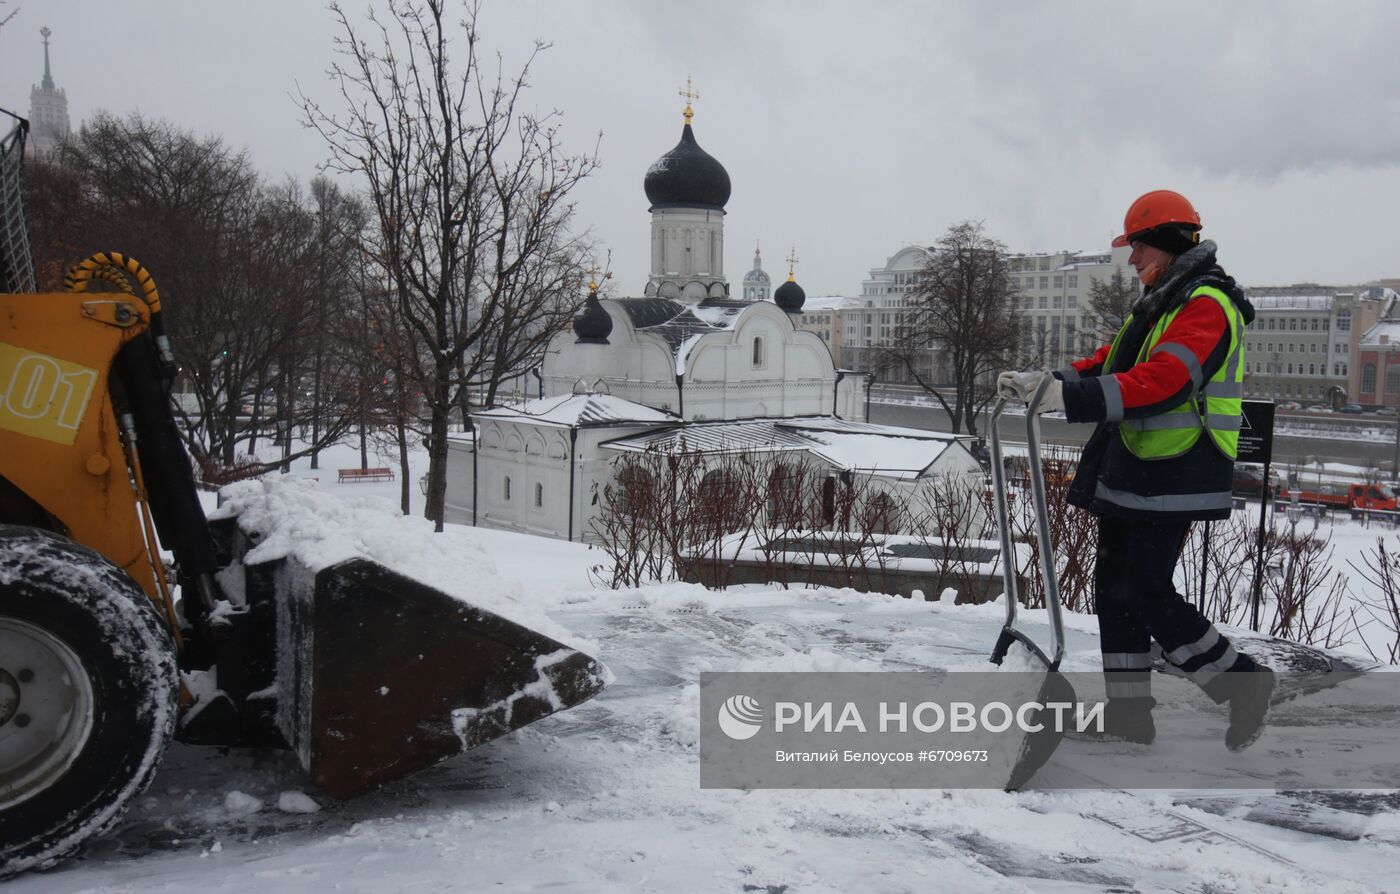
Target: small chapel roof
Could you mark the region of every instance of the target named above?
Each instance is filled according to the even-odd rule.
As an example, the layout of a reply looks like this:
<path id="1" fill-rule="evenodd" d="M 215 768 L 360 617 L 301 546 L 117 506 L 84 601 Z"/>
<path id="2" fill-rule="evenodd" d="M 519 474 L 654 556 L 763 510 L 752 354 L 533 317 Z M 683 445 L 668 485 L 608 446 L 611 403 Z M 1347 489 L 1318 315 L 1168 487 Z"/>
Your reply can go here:
<path id="1" fill-rule="evenodd" d="M 649 450 L 673 450 L 715 454 L 738 453 L 808 452 L 843 470 L 869 472 L 896 479 L 911 479 L 921 477 L 949 447 L 974 440 L 967 436 L 842 420 L 830 416 L 795 419 L 766 419 L 688 424 L 682 427 L 621 437 L 604 442 L 603 447 L 624 452 L 641 452 Z"/>

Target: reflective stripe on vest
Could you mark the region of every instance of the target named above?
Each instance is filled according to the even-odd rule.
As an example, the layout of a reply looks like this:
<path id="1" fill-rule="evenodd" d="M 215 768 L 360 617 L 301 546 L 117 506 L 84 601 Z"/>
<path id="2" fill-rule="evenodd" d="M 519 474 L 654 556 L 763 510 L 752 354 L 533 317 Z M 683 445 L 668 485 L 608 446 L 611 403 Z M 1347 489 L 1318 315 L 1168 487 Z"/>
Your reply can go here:
<path id="1" fill-rule="evenodd" d="M 1203 430 L 1208 431 L 1217 449 L 1232 461 L 1237 457 L 1242 401 L 1243 355 L 1242 320 L 1237 309 L 1227 295 L 1215 287 L 1203 286 L 1193 291 L 1191 298 L 1206 296 L 1213 298 L 1221 307 L 1227 319 L 1229 345 L 1227 357 L 1208 382 L 1201 383 L 1202 371 L 1196 357 L 1181 345 L 1170 342 L 1159 344 L 1161 337 L 1185 304 L 1160 318 L 1145 340 L 1136 362 L 1140 363 L 1159 351 L 1171 354 L 1185 365 L 1192 382 L 1191 394 L 1180 404 L 1165 412 L 1149 417 L 1122 421 L 1119 432 L 1126 447 L 1138 458 L 1150 460 L 1171 458 L 1184 454 L 1194 446 Z M 1131 314 L 1117 336 L 1104 363 L 1109 369 L 1121 339 L 1132 319 Z"/>

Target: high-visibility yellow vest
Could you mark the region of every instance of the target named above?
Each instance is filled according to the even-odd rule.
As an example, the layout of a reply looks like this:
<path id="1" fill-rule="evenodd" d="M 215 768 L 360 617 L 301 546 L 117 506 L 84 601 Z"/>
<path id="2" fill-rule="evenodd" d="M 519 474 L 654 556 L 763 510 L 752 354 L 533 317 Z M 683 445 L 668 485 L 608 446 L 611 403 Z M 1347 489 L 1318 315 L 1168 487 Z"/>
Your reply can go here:
<path id="1" fill-rule="evenodd" d="M 1142 363 L 1158 351 L 1168 352 L 1183 362 L 1189 371 L 1193 386 L 1191 394 L 1180 404 L 1160 414 L 1120 422 L 1119 429 L 1124 444 L 1134 456 L 1145 460 L 1166 459 L 1183 455 L 1195 445 L 1203 430 L 1208 432 L 1219 451 L 1233 461 L 1237 457 L 1242 403 L 1243 359 L 1242 318 L 1238 309 L 1223 291 L 1208 285 L 1194 289 L 1191 297 L 1208 296 L 1218 302 L 1226 316 L 1230 341 L 1227 357 L 1208 382 L 1202 382 L 1203 372 L 1195 355 L 1179 343 L 1159 344 L 1162 335 L 1184 307 L 1184 303 L 1160 318 L 1144 341 L 1135 362 Z M 1103 364 L 1103 369 L 1110 370 L 1120 341 L 1134 318 L 1130 314 L 1117 335 Z"/>

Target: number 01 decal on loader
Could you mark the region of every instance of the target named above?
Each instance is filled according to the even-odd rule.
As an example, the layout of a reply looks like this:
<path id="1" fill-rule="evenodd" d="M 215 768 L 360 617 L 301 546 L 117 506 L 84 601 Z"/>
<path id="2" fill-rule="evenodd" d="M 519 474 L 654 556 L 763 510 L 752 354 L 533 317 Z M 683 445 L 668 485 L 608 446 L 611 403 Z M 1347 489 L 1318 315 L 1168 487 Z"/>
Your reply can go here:
<path id="1" fill-rule="evenodd" d="M 98 377 L 96 370 L 0 342 L 0 428 L 68 446 L 73 444 Z"/>

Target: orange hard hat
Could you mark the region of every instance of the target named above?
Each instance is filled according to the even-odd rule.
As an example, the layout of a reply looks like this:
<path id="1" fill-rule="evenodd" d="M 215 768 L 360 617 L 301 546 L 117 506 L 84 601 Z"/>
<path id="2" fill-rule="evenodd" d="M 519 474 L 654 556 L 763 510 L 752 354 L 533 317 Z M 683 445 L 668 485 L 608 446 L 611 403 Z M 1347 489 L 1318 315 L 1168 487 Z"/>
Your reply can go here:
<path id="1" fill-rule="evenodd" d="M 1178 224 L 1197 229 L 1201 228 L 1200 216 L 1188 199 L 1176 192 L 1167 190 L 1155 190 L 1144 194 L 1134 201 L 1125 215 L 1123 234 L 1115 238 L 1112 243 L 1115 248 L 1128 245 L 1132 237 L 1139 233 L 1167 224 Z"/>

